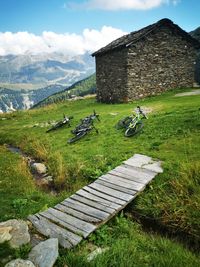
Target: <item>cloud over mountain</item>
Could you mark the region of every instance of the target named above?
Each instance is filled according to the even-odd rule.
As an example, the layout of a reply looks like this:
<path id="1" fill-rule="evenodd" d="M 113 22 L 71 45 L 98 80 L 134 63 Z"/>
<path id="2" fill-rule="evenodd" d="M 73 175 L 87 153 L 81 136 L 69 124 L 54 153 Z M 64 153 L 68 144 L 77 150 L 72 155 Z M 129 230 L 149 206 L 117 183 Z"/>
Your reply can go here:
<path id="1" fill-rule="evenodd" d="M 104 46 L 113 40 L 125 34 L 122 30 L 107 26 L 103 26 L 100 31 L 93 29 L 84 29 L 82 34 L 69 33 L 59 34 L 54 32 L 48 31 L 44 31 L 40 36 L 32 33 L 26 32 L 18 32 L 14 33 L 10 32 L 0 32 L 0 56 L 4 56 L 9 54 L 13 54 L 17 55 L 24 54 L 28 52 L 32 54 L 49 53 L 56 52 L 60 52 L 72 55 L 80 55 L 86 52 L 90 53 Z"/>
<path id="2" fill-rule="evenodd" d="M 146 10 L 158 7 L 164 4 L 171 4 L 176 5 L 181 0 L 122 0 L 88 0 L 80 4 L 78 4 L 74 2 L 70 2 L 67 4 L 65 4 L 65 7 L 80 8 L 93 9 L 112 10 L 130 10 L 128 9 L 137 10 Z"/>

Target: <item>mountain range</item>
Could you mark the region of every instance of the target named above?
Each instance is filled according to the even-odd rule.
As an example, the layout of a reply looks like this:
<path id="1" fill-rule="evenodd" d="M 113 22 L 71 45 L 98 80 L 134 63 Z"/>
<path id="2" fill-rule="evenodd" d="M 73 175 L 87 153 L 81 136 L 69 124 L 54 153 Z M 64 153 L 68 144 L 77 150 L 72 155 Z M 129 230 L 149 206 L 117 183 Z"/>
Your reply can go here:
<path id="1" fill-rule="evenodd" d="M 21 55 L 12 55 L 0 56 L 0 86 L 8 84 L 9 87 L 11 84 L 14 89 L 28 89 L 39 88 L 54 84 L 58 84 L 66 86 L 70 86 L 71 85 L 78 80 L 80 80 L 90 75 L 94 72 L 94 61 L 92 57 L 87 53 L 83 55 L 75 56 L 73 57 L 65 54 L 59 53 L 54 53 L 48 54 L 39 54 L 35 55 L 28 53 Z"/>
<path id="2" fill-rule="evenodd" d="M 84 79 L 94 73 L 94 59 L 87 53 L 83 55 L 75 56 L 70 56 L 65 54 L 57 53 L 33 55 L 27 52 L 25 55 L 9 55 L 0 57 L 0 112 L 12 111 L 18 109 L 27 109 L 50 95 L 63 90 L 80 80 Z"/>

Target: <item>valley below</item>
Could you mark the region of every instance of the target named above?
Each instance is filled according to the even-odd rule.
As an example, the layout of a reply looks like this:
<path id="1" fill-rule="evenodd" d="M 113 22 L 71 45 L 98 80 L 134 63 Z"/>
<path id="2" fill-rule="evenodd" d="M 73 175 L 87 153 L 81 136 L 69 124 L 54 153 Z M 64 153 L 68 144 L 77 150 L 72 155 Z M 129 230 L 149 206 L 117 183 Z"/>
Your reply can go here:
<path id="1" fill-rule="evenodd" d="M 32 55 L 28 53 L 24 55 L 14 55 L 0 56 L 0 112 L 8 112 L 20 109 L 28 109 L 40 101 L 53 94 L 63 90 L 80 80 L 84 79 L 94 73 L 94 59 L 87 53 L 83 55 L 71 57 L 71 56 L 59 53 L 46 54 Z"/>

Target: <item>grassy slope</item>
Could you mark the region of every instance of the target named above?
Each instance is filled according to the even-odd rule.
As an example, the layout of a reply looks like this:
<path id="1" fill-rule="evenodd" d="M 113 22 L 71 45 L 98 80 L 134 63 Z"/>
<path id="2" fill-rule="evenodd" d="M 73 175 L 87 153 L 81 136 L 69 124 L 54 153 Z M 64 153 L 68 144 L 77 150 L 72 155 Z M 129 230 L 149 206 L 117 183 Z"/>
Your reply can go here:
<path id="1" fill-rule="evenodd" d="M 71 86 L 64 90 L 60 92 L 53 94 L 50 96 L 41 101 L 32 107 L 33 108 L 43 107 L 50 104 L 55 103 L 57 103 L 65 101 L 67 99 L 71 98 L 73 95 L 78 96 L 84 96 L 88 94 L 94 94 L 94 93 L 96 90 L 96 77 L 94 73 L 93 75 L 89 76 L 89 77 L 75 83 Z"/>
<path id="2" fill-rule="evenodd" d="M 152 266 L 161 267 L 181 267 L 179 266 L 188 267 L 195 267 L 199 266 L 200 257 L 196 256 L 180 245 L 165 238 L 159 236 L 148 234 L 144 234 L 138 224 L 126 219 L 122 216 L 118 216 L 108 224 L 104 226 L 89 238 L 89 243 L 85 243 L 80 247 L 76 248 L 71 252 L 63 251 L 57 261 L 56 267 L 68 266 L 81 267 L 136 267 Z M 109 249 L 102 254 L 97 256 L 93 261 L 87 262 L 87 256 L 91 250 L 94 250 L 95 246 Z"/>
<path id="3" fill-rule="evenodd" d="M 73 102 L 66 102 L 58 105 L 54 105 L 41 109 L 4 115 L 8 120 L 0 120 L 0 144 L 9 143 L 20 147 L 26 152 L 47 162 L 54 176 L 58 188 L 65 188 L 64 192 L 57 198 L 43 194 L 33 187 L 32 193 L 23 190 L 18 194 L 17 186 L 19 182 L 16 178 L 10 185 L 8 181 L 14 176 L 8 169 L 12 162 L 14 167 L 20 159 L 5 151 L 5 148 L 1 148 L 1 177 L 8 180 L 0 184 L 1 191 L 6 189 L 7 195 L 0 194 L 0 200 L 4 205 L 5 209 L 2 213 L 1 220 L 16 216 L 12 209 L 14 199 L 24 198 L 34 200 L 34 194 L 39 194 L 42 200 L 37 201 L 22 212 L 18 211 L 19 217 L 24 217 L 30 213 L 41 209 L 46 204 L 52 205 L 97 177 L 101 174 L 116 166 L 135 153 L 143 153 L 163 160 L 164 174 L 159 175 L 144 192 L 137 199 L 132 208 L 143 215 L 154 218 L 174 231 L 181 231 L 199 241 L 200 223 L 200 197 L 199 190 L 200 186 L 199 165 L 200 152 L 198 148 L 200 141 L 199 130 L 200 126 L 199 107 L 200 96 L 193 96 L 174 98 L 174 92 L 169 92 L 160 96 L 150 98 L 127 104 L 106 105 L 98 103 L 93 99 L 82 100 Z M 74 116 L 73 127 L 78 123 L 81 118 L 91 113 L 95 108 L 101 116 L 101 123 L 97 122 L 96 126 L 99 130 L 99 134 L 92 132 L 83 139 L 72 145 L 67 145 L 67 139 L 71 137 L 70 129 L 63 129 L 47 134 L 45 132 L 46 128 L 32 127 L 35 123 L 41 123 L 53 119 L 57 120 L 61 118 L 63 113 Z M 145 121 L 143 133 L 132 138 L 125 138 L 122 133 L 114 128 L 115 123 L 122 117 L 130 113 L 137 104 L 154 109 L 149 116 L 149 120 Z M 16 190 L 10 192 L 10 187 L 12 183 L 16 183 Z M 157 245 L 160 250 L 164 249 L 162 241 L 158 241 Z M 20 177 L 20 168 L 16 167 L 14 171 Z M 28 179 L 25 183 L 29 182 L 29 176 L 25 171 L 24 178 Z M 5 153 L 9 154 L 10 161 L 5 160 Z M 159 266 L 168 266 L 163 264 Z"/>

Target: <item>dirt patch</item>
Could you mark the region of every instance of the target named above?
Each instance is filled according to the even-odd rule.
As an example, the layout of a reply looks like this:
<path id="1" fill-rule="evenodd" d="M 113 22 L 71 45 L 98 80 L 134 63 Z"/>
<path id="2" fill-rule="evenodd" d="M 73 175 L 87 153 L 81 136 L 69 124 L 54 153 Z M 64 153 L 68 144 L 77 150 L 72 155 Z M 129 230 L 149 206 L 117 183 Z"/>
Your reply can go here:
<path id="1" fill-rule="evenodd" d="M 200 95 L 200 89 L 196 89 L 198 90 L 194 90 L 189 92 L 179 93 L 174 96 L 176 97 L 189 96 L 196 95 Z"/>

